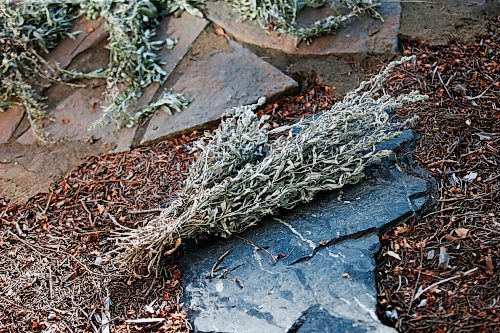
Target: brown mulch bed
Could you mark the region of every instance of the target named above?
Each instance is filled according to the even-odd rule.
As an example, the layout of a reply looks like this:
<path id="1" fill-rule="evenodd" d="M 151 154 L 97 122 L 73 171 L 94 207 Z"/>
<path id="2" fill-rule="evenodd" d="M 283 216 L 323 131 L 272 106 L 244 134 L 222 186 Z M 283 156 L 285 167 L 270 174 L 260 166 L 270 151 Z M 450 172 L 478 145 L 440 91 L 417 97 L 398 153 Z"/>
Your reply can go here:
<path id="1" fill-rule="evenodd" d="M 382 249 L 378 259 L 377 276 L 380 315 L 404 332 L 498 332 L 500 328 L 500 275 L 498 269 L 500 262 L 500 208 L 500 99 L 500 81 L 499 44 L 493 40 L 482 39 L 470 45 L 453 44 L 445 47 L 431 48 L 415 45 L 404 46 L 404 54 L 417 54 L 416 64 L 407 66 L 395 74 L 391 90 L 401 92 L 418 89 L 430 96 L 428 103 L 400 110 L 398 116 L 404 118 L 418 114 L 420 121 L 416 127 L 421 137 L 413 157 L 436 178 L 438 189 L 436 208 L 422 218 L 411 221 L 382 236 Z"/>
<path id="2" fill-rule="evenodd" d="M 130 277 L 114 266 L 109 253 L 113 247 L 113 241 L 108 238 L 118 225 L 135 228 L 159 212 L 160 208 L 169 201 L 181 185 L 193 156 L 190 152 L 191 142 L 202 134 L 195 131 L 148 147 L 121 154 L 110 154 L 94 157 L 52 187 L 50 194 L 38 194 L 24 206 L 11 205 L 6 201 L 0 200 L 0 332 L 89 332 L 107 323 L 118 332 L 138 331 L 181 332 L 189 330 L 189 323 L 181 302 L 182 291 L 179 281 L 181 274 L 173 261 L 165 263 L 165 269 L 156 275 Z M 310 86 L 297 96 L 284 97 L 263 107 L 259 114 L 269 114 L 271 125 L 276 126 L 292 123 L 315 112 L 329 108 L 334 102 L 327 87 Z M 138 318 L 158 318 L 156 323 L 127 325 L 124 321 Z"/>

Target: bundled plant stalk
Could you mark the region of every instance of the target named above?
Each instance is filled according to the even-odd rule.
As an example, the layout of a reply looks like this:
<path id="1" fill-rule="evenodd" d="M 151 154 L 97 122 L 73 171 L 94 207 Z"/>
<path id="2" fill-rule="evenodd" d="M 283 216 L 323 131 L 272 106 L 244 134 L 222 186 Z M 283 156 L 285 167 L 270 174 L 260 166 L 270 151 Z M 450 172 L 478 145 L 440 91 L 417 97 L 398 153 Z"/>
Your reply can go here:
<path id="1" fill-rule="evenodd" d="M 154 268 L 165 254 L 170 254 L 180 243 L 181 239 L 210 234 L 226 237 L 255 225 L 262 217 L 277 213 L 280 208 L 290 209 L 299 203 L 311 201 L 318 191 L 338 189 L 347 184 L 353 184 L 362 180 L 365 168 L 388 155 L 389 151 L 376 151 L 377 144 L 397 135 L 401 129 L 407 127 L 409 122 L 395 123 L 386 110 L 401 107 L 404 103 L 423 101 L 425 97 L 416 91 L 396 97 L 387 94 L 383 87 L 390 70 L 411 58 L 404 58 L 400 61 L 391 63 L 384 71 L 367 81 L 361 83 L 360 87 L 346 95 L 343 100 L 315 119 L 305 119 L 292 126 L 286 126 L 271 130 L 266 123 L 267 117 L 258 118 L 253 111 L 265 102 L 262 98 L 257 104 L 231 109 L 214 133 L 209 133 L 196 144 L 199 154 L 175 200 L 155 218 L 140 228 L 122 230 L 115 236 L 118 242 L 118 261 L 126 266 L 141 269 Z"/>

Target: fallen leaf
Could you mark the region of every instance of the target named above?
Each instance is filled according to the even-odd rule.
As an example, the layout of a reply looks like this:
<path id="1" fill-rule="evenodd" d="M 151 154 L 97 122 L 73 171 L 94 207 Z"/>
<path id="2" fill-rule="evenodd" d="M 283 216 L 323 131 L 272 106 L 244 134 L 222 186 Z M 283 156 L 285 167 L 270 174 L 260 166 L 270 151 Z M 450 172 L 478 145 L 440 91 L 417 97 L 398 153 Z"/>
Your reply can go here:
<path id="1" fill-rule="evenodd" d="M 350 278 L 350 275 L 347 273 L 343 273 L 342 276 L 343 278 L 348 279 Z"/>
<path id="2" fill-rule="evenodd" d="M 448 234 L 444 236 L 444 239 L 450 242 L 457 244 L 460 242 L 460 239 L 449 234 Z"/>
<path id="3" fill-rule="evenodd" d="M 455 234 L 456 232 L 457 236 L 463 239 L 463 238 L 467 237 L 469 230 L 470 229 L 462 228 L 457 228 L 459 229 L 455 229 Z"/>
<path id="4" fill-rule="evenodd" d="M 401 258 L 396 252 L 392 251 L 387 251 L 387 253 L 386 254 L 390 256 L 399 260 L 401 260 Z"/>
<path id="5" fill-rule="evenodd" d="M 216 26 L 214 30 L 215 34 L 223 36 L 224 34 L 225 36 L 225 31 L 222 27 L 218 26 Z"/>
<path id="6" fill-rule="evenodd" d="M 487 267 L 486 274 L 491 275 L 493 275 L 494 266 L 493 265 L 492 259 L 490 255 L 488 255 L 485 260 L 486 266 Z"/>
<path id="7" fill-rule="evenodd" d="M 445 247 L 440 247 L 439 260 L 439 264 L 440 269 L 444 270 L 448 267 L 449 261 L 449 256 Z"/>
<path id="8" fill-rule="evenodd" d="M 466 176 L 465 175 L 462 179 L 467 182 L 472 182 L 477 178 L 478 174 L 477 172 L 471 172 L 473 171 L 469 172 Z"/>
<path id="9" fill-rule="evenodd" d="M 105 206 L 103 205 L 98 204 L 98 207 L 99 215 L 102 215 L 105 210 Z"/>
<path id="10" fill-rule="evenodd" d="M 395 233 L 397 235 L 402 234 L 408 231 L 408 228 L 405 226 L 400 226 L 396 228 Z"/>

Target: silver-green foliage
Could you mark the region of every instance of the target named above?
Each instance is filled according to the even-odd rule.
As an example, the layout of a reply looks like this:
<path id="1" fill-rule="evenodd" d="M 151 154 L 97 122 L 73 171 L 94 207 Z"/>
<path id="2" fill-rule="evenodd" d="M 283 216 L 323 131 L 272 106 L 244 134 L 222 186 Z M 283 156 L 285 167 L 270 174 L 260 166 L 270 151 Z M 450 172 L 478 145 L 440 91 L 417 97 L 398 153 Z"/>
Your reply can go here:
<path id="1" fill-rule="evenodd" d="M 380 4 L 380 0 L 340 0 L 342 1 L 331 0 L 229 0 L 235 9 L 243 18 L 251 20 L 257 20 L 263 27 L 294 36 L 298 43 L 305 40 L 309 40 L 315 37 L 326 34 L 333 34 L 348 20 L 352 17 L 360 13 L 365 12 L 369 13 L 378 18 L 382 19 L 380 15 L 376 12 L 376 7 Z M 332 14 L 306 27 L 302 27 L 297 24 L 297 18 L 299 11 L 307 7 L 315 8 L 323 6 L 330 6 Z M 351 13 L 343 15 L 335 9 L 340 4 L 349 9 Z"/>
<path id="2" fill-rule="evenodd" d="M 265 116 L 259 119 L 253 111 L 265 101 L 260 100 L 258 104 L 232 109 L 215 132 L 209 134 L 196 144 L 200 154 L 189 170 L 189 175 L 174 201 L 157 217 L 140 228 L 123 231 L 117 234 L 119 261 L 133 267 L 154 267 L 168 249 L 177 243 L 179 239 L 194 237 L 204 234 L 213 234 L 225 237 L 244 230 L 255 224 L 264 216 L 277 213 L 279 208 L 291 208 L 301 202 L 310 202 L 318 191 L 337 189 L 361 181 L 366 167 L 377 162 L 390 152 L 375 150 L 378 143 L 398 135 L 400 129 L 408 126 L 408 122 L 394 122 L 386 110 L 402 107 L 404 103 L 421 101 L 426 98 L 416 91 L 395 97 L 387 94 L 384 84 L 390 71 L 410 58 L 400 61 L 391 63 L 385 70 L 368 81 L 362 82 L 359 88 L 347 94 L 343 100 L 314 120 L 303 120 L 292 126 L 285 126 L 272 130 L 267 126 Z M 269 134 L 285 133 L 272 140 Z"/>
<path id="3" fill-rule="evenodd" d="M 21 2 L 15 6 L 6 0 L 0 0 L 0 111 L 7 109 L 12 99 L 17 99 L 23 104 L 32 123 L 34 133 L 43 138 L 43 132 L 35 123 L 40 119 L 45 117 L 45 107 L 39 95 L 39 90 L 33 89 L 34 77 L 42 77 L 47 80 L 53 79 L 54 70 L 50 68 L 43 58 L 42 55 L 57 45 L 60 38 L 65 37 L 75 37 L 68 32 L 76 15 L 72 7 L 60 1 L 42 2 Z"/>
<path id="4" fill-rule="evenodd" d="M 182 95 L 167 90 L 156 102 L 143 106 L 136 105 L 144 87 L 152 83 L 163 83 L 166 78 L 158 52 L 162 47 L 173 48 L 176 42 L 170 39 L 157 40 L 156 30 L 162 17 L 185 10 L 194 15 L 202 15 L 195 6 L 198 0 L 133 0 L 129 1 L 117 0 L 63 1 L 59 0 L 18 2 L 6 0 L 0 0 L 0 103 L 1 111 L 6 109 L 13 100 L 18 99 L 24 105 L 35 133 L 40 139 L 45 140 L 45 134 L 38 125 L 38 121 L 48 116 L 40 94 L 43 89 L 41 82 L 45 83 L 65 79 L 103 77 L 107 78 L 108 88 L 105 96 L 109 105 L 105 108 L 101 118 L 94 124 L 103 125 L 111 120 L 120 125 L 132 126 L 142 117 L 159 109 L 169 112 L 180 110 L 189 103 Z M 83 15 L 93 18 L 102 17 L 106 24 L 109 34 L 108 46 L 111 56 L 108 68 L 91 73 L 69 72 L 61 68 L 51 66 L 42 58 L 42 53 L 48 53 L 64 37 L 76 37 L 68 32 L 74 20 Z"/>
<path id="5" fill-rule="evenodd" d="M 176 42 L 171 39 L 157 40 L 157 33 L 156 29 L 159 25 L 159 19 L 164 16 L 180 10 L 187 10 L 196 15 L 203 15 L 186 0 L 162 0 L 152 1 L 146 0 L 124 1 L 104 1 L 92 0 L 81 3 L 82 11 L 89 17 L 94 18 L 101 17 L 105 20 L 109 33 L 108 43 L 107 47 L 111 53 L 110 63 L 107 72 L 108 89 L 107 94 L 107 100 L 110 104 L 103 111 L 103 116 L 93 125 L 101 125 L 111 119 L 120 125 L 132 126 L 136 124 L 139 119 L 161 108 L 168 111 L 179 110 L 189 102 L 181 95 L 167 90 L 156 103 L 148 105 L 136 107 L 136 103 L 142 94 L 144 88 L 153 83 L 163 84 L 168 74 L 160 67 L 163 63 L 157 52 L 164 48 L 173 48 Z"/>

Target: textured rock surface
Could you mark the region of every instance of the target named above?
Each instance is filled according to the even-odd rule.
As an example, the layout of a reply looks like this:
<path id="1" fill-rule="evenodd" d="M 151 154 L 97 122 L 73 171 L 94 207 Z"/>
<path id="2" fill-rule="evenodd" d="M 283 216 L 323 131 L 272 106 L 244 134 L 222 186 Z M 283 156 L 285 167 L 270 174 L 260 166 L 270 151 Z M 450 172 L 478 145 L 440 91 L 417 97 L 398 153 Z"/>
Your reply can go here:
<path id="1" fill-rule="evenodd" d="M 497 16 L 500 11 L 500 1 L 496 0 L 436 0 L 428 2 L 422 2 L 418 3 L 410 1 L 402 1 L 402 9 L 400 36 L 407 40 L 413 40 L 434 46 L 445 45 L 452 41 L 457 42 L 471 42 L 475 40 L 479 37 L 487 36 L 491 29 L 491 24 L 492 18 Z"/>
<path id="2" fill-rule="evenodd" d="M 0 144 L 8 142 L 14 132 L 21 121 L 24 114 L 24 109 L 18 105 L 14 105 L 4 112 L 0 112 Z"/>
<path id="3" fill-rule="evenodd" d="M 130 149 L 137 128 L 127 128 L 117 129 L 114 123 L 100 128 L 99 126 L 89 131 L 89 125 L 100 117 L 102 108 L 106 105 L 104 100 L 105 82 L 97 80 L 85 81 L 88 87 L 80 88 L 69 88 L 63 85 L 52 87 L 47 91 L 49 111 L 55 121 L 47 123 L 45 128 L 56 141 L 74 141 L 85 142 L 90 138 L 114 147 L 114 153 Z M 158 39 L 172 38 L 178 42 L 172 50 L 164 48 L 158 53 L 166 64 L 162 67 L 169 76 L 188 51 L 194 41 L 207 25 L 209 21 L 185 14 L 178 18 L 169 16 L 162 21 L 158 34 Z M 94 55 L 101 54 L 106 44 L 100 43 L 107 35 L 102 28 L 104 24 L 100 21 L 89 21 L 83 20 L 78 22 L 73 30 L 83 30 L 77 40 L 66 39 L 54 50 L 50 53 L 48 58 L 55 62 L 60 62 L 63 67 L 67 67 L 77 55 L 86 51 L 92 46 L 97 46 L 86 54 Z M 152 84 L 144 90 L 143 95 L 139 101 L 139 105 L 148 104 L 154 97 L 159 87 L 159 84 Z M 34 144 L 37 140 L 29 130 L 16 141 L 23 144 Z M 79 65 L 84 68 L 93 59 L 87 55 Z M 83 70 L 77 66 L 75 70 Z"/>
<path id="4" fill-rule="evenodd" d="M 90 131 L 88 126 L 102 116 L 102 108 L 105 104 L 103 94 L 106 85 L 102 84 L 100 85 L 90 86 L 83 88 L 73 89 L 69 95 L 62 98 L 50 112 L 53 121 L 47 123 L 45 128 L 52 138 L 57 141 L 74 141 L 85 142 L 89 140 L 109 144 L 118 151 L 130 149 L 136 128 L 125 128 L 117 129 L 115 124 L 111 123 L 103 127 L 98 125 Z M 23 144 L 33 144 L 37 141 L 29 130 L 16 141 Z"/>
<path id="5" fill-rule="evenodd" d="M 71 32 L 80 32 L 75 39 L 67 38 L 61 41 L 61 43 L 46 56 L 46 60 L 53 65 L 57 63 L 61 68 L 66 68 L 77 55 L 95 46 L 108 37 L 108 34 L 105 29 L 105 22 L 101 19 L 93 20 L 89 20 L 82 18 L 76 22 L 71 29 Z"/>
<path id="6" fill-rule="evenodd" d="M 264 48 L 277 49 L 290 54 L 305 55 L 335 55 L 340 56 L 344 55 L 365 54 L 386 55 L 395 54 L 397 49 L 401 10 L 400 2 L 387 0 L 378 10 L 384 19 L 384 23 L 367 15 L 362 15 L 358 18 L 354 18 L 341 30 L 335 35 L 330 35 L 317 38 L 308 45 L 303 43 L 297 47 L 294 38 L 285 35 L 266 31 L 255 21 L 242 21 L 229 4 L 220 1 L 207 3 L 208 13 L 208 18 L 221 27 L 228 33 L 233 36 L 239 41 Z M 303 17 L 299 16 L 299 20 L 305 21 L 309 24 L 321 17 L 325 17 L 331 11 L 327 8 L 305 11 Z"/>
<path id="7" fill-rule="evenodd" d="M 285 93 L 298 87 L 297 83 L 277 69 L 242 47 L 231 41 L 232 52 L 217 52 L 207 56 L 207 58 L 192 63 L 173 86 L 172 89 L 176 92 L 182 93 L 192 99 L 192 103 L 182 111 L 171 116 L 165 113 L 158 112 L 153 115 L 141 143 L 145 144 L 153 142 L 191 128 L 198 128 L 219 119 L 225 111 L 232 107 L 256 102 L 260 97 L 264 96 L 269 99 Z"/>
<path id="8" fill-rule="evenodd" d="M 422 179 L 403 173 L 389 160 L 383 165 L 371 171 L 368 179 L 361 184 L 347 188 L 342 192 L 325 193 L 309 204 L 301 206 L 275 220 L 270 218 L 242 235 L 225 240 L 207 240 L 186 245 L 180 264 L 183 272 L 185 287 L 185 299 L 195 331 L 202 332 L 384 332 L 392 330 L 379 322 L 376 313 L 375 265 L 374 256 L 379 248 L 378 234 L 381 229 L 396 225 L 417 213 L 426 201 L 427 183 Z M 216 267 L 214 277 L 210 278 L 212 266 L 226 251 L 230 251 Z M 382 148 L 392 148 L 408 138 L 389 142 Z M 270 255 L 284 257 L 275 261 Z"/>

